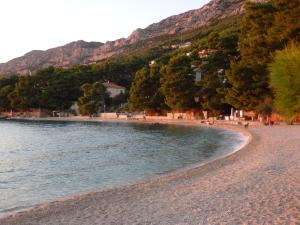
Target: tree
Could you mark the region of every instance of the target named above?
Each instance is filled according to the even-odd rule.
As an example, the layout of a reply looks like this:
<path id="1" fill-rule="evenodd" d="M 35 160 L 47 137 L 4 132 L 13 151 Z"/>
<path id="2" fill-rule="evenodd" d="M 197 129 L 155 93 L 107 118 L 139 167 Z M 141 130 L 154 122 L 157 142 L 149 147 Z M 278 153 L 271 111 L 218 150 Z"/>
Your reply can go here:
<path id="1" fill-rule="evenodd" d="M 92 116 L 90 115 L 98 113 L 101 104 L 104 104 L 105 92 L 106 92 L 105 88 L 102 83 L 98 82 L 94 82 L 96 83 L 90 84 L 87 83 L 81 86 L 81 89 L 83 93 L 83 96 L 79 98 L 78 103 L 81 115 L 87 115 Z"/>
<path id="2" fill-rule="evenodd" d="M 276 52 L 275 58 L 273 62 L 269 65 L 270 73 L 270 83 L 275 92 L 275 106 L 284 117 L 291 123 L 295 117 L 300 114 L 300 46 L 295 44 L 288 45 L 288 47 L 281 51 Z"/>
<path id="3" fill-rule="evenodd" d="M 292 39 L 300 43 L 300 4 L 299 0 L 273 0 L 273 5 L 277 10 L 275 14 L 274 25 L 271 29 L 271 35 L 275 36 L 279 39 L 280 43 L 286 44 L 288 42 Z"/>
<path id="4" fill-rule="evenodd" d="M 201 104 L 202 108 L 211 112 L 214 117 L 221 113 L 226 113 L 230 112 L 230 106 L 224 102 L 225 95 L 223 90 L 226 85 L 225 72 L 230 66 L 230 59 L 234 57 L 238 56 L 237 47 L 237 33 L 231 30 L 229 31 L 217 33 L 217 32 L 212 33 L 208 36 L 208 40 L 198 47 L 202 50 L 208 48 L 211 52 L 205 57 L 201 57 L 200 63 L 198 67 L 200 69 L 202 76 L 202 80 L 199 82 L 197 82 L 197 94 L 201 100 Z"/>
<path id="5" fill-rule="evenodd" d="M 287 43 L 292 40 L 299 40 L 300 36 L 300 19 L 299 15 L 300 11 L 300 7 L 299 0 L 273 0 L 263 3 L 248 3 L 246 7 L 246 14 L 242 23 L 241 33 L 239 37 L 239 46 L 241 57 L 240 61 L 233 60 L 231 64 L 231 69 L 227 71 L 226 75 L 230 86 L 227 90 L 226 97 L 226 101 L 233 106 L 240 109 L 258 111 L 265 103 L 267 99 L 272 98 L 272 93 L 269 87 L 269 76 L 268 65 L 272 60 L 272 53 L 278 50 L 282 50 Z"/>
<path id="6" fill-rule="evenodd" d="M 185 55 L 181 54 L 183 55 L 178 55 L 171 58 L 168 64 L 165 69 L 165 76 L 161 80 L 161 91 L 165 98 L 165 102 L 167 106 L 176 111 L 180 111 L 189 109 L 193 107 L 194 105 L 195 88 L 194 83 L 195 78 L 193 74 L 193 70 L 191 68 L 191 59 Z"/>
<path id="7" fill-rule="evenodd" d="M 226 96 L 226 102 L 238 109 L 250 111 L 256 109 L 258 105 L 265 101 L 271 94 L 268 85 L 268 73 L 262 75 L 261 72 L 265 70 L 263 65 L 248 65 L 246 61 L 242 61 L 240 62 L 231 64 L 231 69 L 226 72 L 226 76 L 231 86 L 227 89 Z"/>
<path id="8" fill-rule="evenodd" d="M 136 74 L 130 90 L 129 105 L 129 109 L 132 111 L 152 111 L 161 112 L 165 107 L 164 100 L 159 88 L 160 88 L 160 80 L 161 76 L 160 69 L 158 65 L 154 64 L 149 68 L 145 67 L 139 70 Z"/>
<path id="9" fill-rule="evenodd" d="M 39 87 L 39 105 L 40 107 L 52 110 L 63 110 L 61 111 L 69 110 L 73 103 L 78 99 L 80 95 L 80 91 L 79 84 L 77 77 L 67 71 L 60 71 L 60 69 L 56 69 L 52 75 L 47 79 L 43 81 L 43 77 L 40 81 L 35 81 L 35 84 L 41 84 Z"/>
<path id="10" fill-rule="evenodd" d="M 226 73 L 226 77 L 230 86 L 226 92 L 226 102 L 238 109 L 248 110 L 246 111 L 256 110 L 257 106 L 263 102 L 267 98 L 272 95 L 271 94 L 269 87 L 267 64 L 271 59 L 271 52 L 274 51 L 275 41 L 269 34 L 269 29 L 273 26 L 275 9 L 271 3 L 248 3 L 246 9 L 246 14 L 242 24 L 241 33 L 239 37 L 239 47 L 241 56 L 241 60 L 237 62 L 234 59 L 231 63 L 231 68 Z"/>
<path id="11" fill-rule="evenodd" d="M 16 84 L 18 81 L 18 77 L 16 76 L 10 76 L 12 77 L 4 78 L 0 78 L 0 111 L 7 111 L 11 109 L 11 105 L 10 100 L 8 96 L 14 91 L 14 88 Z"/>
<path id="12" fill-rule="evenodd" d="M 12 93 L 14 91 L 14 87 L 10 85 L 9 85 L 2 87 L 0 90 L 0 112 L 3 111 L 9 111 L 7 110 L 11 109 L 10 101 L 8 97 L 10 93 Z"/>
<path id="13" fill-rule="evenodd" d="M 22 110 L 26 110 L 32 108 L 34 108 L 38 106 L 37 94 L 37 90 L 30 76 L 22 76 L 21 78 L 20 76 L 18 81 L 15 85 L 14 91 L 9 94 L 8 97 L 10 100 L 12 110 L 13 109 Z"/>
<path id="14" fill-rule="evenodd" d="M 256 107 L 256 112 L 265 117 L 266 118 L 267 118 L 268 123 L 269 121 L 269 117 L 273 112 L 273 99 L 271 98 L 266 98 L 265 101 L 260 104 Z"/>

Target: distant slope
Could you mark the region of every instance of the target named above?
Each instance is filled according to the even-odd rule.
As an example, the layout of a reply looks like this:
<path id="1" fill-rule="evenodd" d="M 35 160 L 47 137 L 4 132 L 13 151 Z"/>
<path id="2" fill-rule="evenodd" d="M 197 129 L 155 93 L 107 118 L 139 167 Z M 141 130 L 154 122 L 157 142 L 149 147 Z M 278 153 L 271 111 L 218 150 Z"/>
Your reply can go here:
<path id="1" fill-rule="evenodd" d="M 206 5 L 199 9 L 193 10 L 174 16 L 172 16 L 161 21 L 153 24 L 144 29 L 138 29 L 131 34 L 128 39 L 132 42 L 138 41 L 147 38 L 167 34 L 173 34 L 186 31 L 192 29 L 206 25 L 210 22 L 217 19 L 221 19 L 232 16 L 242 13 L 245 0 L 212 0 Z"/>
<path id="2" fill-rule="evenodd" d="M 158 44 L 154 41 L 159 39 L 159 37 L 165 37 L 181 33 L 210 24 L 211 22 L 232 16 L 241 14 L 243 12 L 244 6 L 246 0 L 213 0 L 199 9 L 189 11 L 185 13 L 167 18 L 157 23 L 151 25 L 144 29 L 137 29 L 127 38 L 119 39 L 115 41 L 106 42 L 105 44 L 98 42 L 87 42 L 81 41 L 73 42 L 63 46 L 43 51 L 33 51 L 28 53 L 21 57 L 10 60 L 9 62 L 0 64 L 0 74 L 9 74 L 18 73 L 25 74 L 52 65 L 56 67 L 66 67 L 77 64 L 87 64 L 96 62 L 110 57 L 119 55 L 126 52 L 133 52 L 143 48 L 145 48 L 157 45 Z"/>
<path id="3" fill-rule="evenodd" d="M 0 74 L 17 73 L 27 73 L 30 71 L 35 71 L 36 69 L 43 68 L 47 67 L 51 65 L 56 66 L 67 66 L 75 64 L 80 64 L 84 62 L 93 54 L 95 50 L 103 45 L 103 43 L 93 42 L 88 43 L 83 41 L 76 41 L 60 47 L 50 49 L 45 51 L 35 50 L 28 53 L 21 57 L 16 58 L 6 63 L 0 64 Z"/>

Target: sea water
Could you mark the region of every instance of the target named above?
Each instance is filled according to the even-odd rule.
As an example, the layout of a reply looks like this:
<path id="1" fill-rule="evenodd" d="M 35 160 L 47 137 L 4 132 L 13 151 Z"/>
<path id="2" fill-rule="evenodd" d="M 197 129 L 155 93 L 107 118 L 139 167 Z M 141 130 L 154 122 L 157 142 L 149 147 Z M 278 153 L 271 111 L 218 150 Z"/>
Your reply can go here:
<path id="1" fill-rule="evenodd" d="M 122 185 L 147 179 L 198 163 L 202 163 L 217 157 L 227 154 L 243 142 L 242 135 L 226 130 L 198 127 L 171 125 L 123 123 L 51 122 L 5 121 L 0 121 L 0 214 L 26 207 L 39 203 L 70 195 L 118 185 Z"/>

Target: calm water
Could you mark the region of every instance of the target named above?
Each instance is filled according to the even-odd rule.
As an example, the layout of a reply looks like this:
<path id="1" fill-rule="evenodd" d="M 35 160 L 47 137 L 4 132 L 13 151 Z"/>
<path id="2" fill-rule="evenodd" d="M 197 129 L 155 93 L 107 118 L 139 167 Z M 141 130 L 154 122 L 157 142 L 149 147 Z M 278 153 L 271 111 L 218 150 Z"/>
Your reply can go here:
<path id="1" fill-rule="evenodd" d="M 244 141 L 241 136 L 229 131 L 195 127 L 184 127 L 172 125 L 151 125 L 116 123 L 88 123 L 54 122 L 26 122 L 0 121 L 0 213 L 6 212 L 64 196 L 92 190 L 101 187 L 124 184 L 149 178 L 196 163 L 204 162 L 213 157 L 227 153 L 240 144 Z"/>

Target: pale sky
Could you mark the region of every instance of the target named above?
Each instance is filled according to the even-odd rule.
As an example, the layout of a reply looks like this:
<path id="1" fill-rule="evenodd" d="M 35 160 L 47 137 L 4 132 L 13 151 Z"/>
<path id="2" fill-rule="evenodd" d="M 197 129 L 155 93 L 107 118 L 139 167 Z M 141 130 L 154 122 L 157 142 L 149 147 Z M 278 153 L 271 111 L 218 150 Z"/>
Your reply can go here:
<path id="1" fill-rule="evenodd" d="M 13 58 L 23 55 L 32 50 L 45 50 L 49 48 L 60 46 L 70 42 L 80 40 L 105 42 L 129 36 L 131 32 L 137 28 L 144 28 L 152 23 L 157 22 L 169 16 L 187 11 L 193 9 L 199 8 L 210 0 L 108 0 L 0 0 L 0 19 L 1 23 L 0 40 L 0 62 L 5 62 Z"/>

